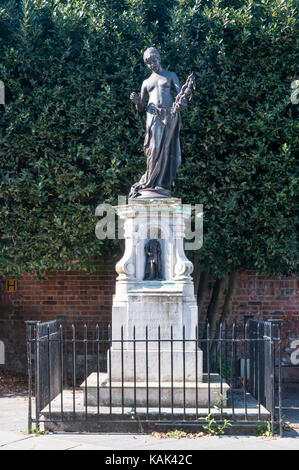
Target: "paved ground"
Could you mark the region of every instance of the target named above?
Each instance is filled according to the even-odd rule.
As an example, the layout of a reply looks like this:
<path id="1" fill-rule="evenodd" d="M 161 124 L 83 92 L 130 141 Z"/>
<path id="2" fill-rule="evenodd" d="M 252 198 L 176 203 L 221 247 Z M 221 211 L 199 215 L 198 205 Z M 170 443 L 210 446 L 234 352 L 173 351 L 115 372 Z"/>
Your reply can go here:
<path id="1" fill-rule="evenodd" d="M 40 436 L 26 434 L 27 422 L 27 408 L 28 404 L 26 395 L 1 395 L 0 400 L 0 450 L 92 450 L 152 450 L 195 450 L 199 449 L 206 450 L 216 449 L 233 450 L 287 450 L 299 450 L 299 387 L 287 389 L 283 393 L 283 415 L 285 420 L 290 422 L 293 429 L 285 433 L 285 438 L 267 439 L 259 437 L 243 436 L 201 437 L 194 439 L 157 439 L 150 435 L 114 434 L 79 434 L 71 433 L 39 435 Z"/>

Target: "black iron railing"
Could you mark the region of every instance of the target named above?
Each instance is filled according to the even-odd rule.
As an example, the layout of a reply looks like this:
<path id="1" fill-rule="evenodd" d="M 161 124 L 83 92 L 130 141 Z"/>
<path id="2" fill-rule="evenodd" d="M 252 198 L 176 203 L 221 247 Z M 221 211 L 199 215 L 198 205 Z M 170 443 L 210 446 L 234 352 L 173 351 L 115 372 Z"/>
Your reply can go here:
<path id="1" fill-rule="evenodd" d="M 277 426 L 282 436 L 281 401 L 281 323 L 249 320 L 240 332 L 235 323 L 230 329 L 227 325 L 219 325 L 213 335 L 208 324 L 202 331 L 197 326 L 191 340 L 187 339 L 185 326 L 179 339 L 171 326 L 168 337 L 162 336 L 159 325 L 153 338 L 146 326 L 143 338 L 137 337 L 134 326 L 129 340 L 124 335 L 124 328 L 120 327 L 120 337 L 112 340 L 111 326 L 98 323 L 89 329 L 85 323 L 81 329 L 72 324 L 69 329 L 59 319 L 48 323 L 27 322 L 27 341 L 29 388 L 29 405 L 28 422 L 29 430 L 43 423 L 79 422 L 98 419 L 104 422 L 112 415 L 115 426 L 127 418 L 167 424 L 190 424 L 201 427 L 203 413 L 209 415 L 213 409 L 216 422 L 222 423 L 228 414 L 233 424 L 260 423 L 269 419 L 273 435 Z M 186 354 L 194 354 L 193 395 L 190 406 L 190 372 Z M 119 379 L 120 387 L 117 399 L 113 387 L 113 371 L 116 366 L 120 369 Z M 89 403 L 89 390 L 88 379 L 91 373 L 95 373 L 96 381 L 93 385 L 93 403 Z M 199 400 L 201 384 L 205 384 L 207 400 L 204 407 Z M 128 399 L 126 387 L 128 367 L 131 367 L 131 395 Z M 174 353 L 180 351 L 181 377 L 174 376 L 178 358 Z M 156 375 L 156 387 L 153 393 L 149 368 L 153 375 L 153 367 Z M 198 362 L 199 347 L 203 354 L 203 377 Z M 107 374 L 104 400 L 101 381 L 103 372 Z M 215 400 L 213 392 L 216 380 L 219 399 L 215 412 Z M 143 398 L 140 402 L 140 370 L 143 374 Z M 119 351 L 117 364 L 113 363 L 112 347 Z M 162 352 L 168 347 L 168 361 L 166 365 Z M 164 377 L 165 367 L 170 372 L 166 387 Z M 140 347 L 143 351 L 144 364 L 140 366 Z M 35 408 L 32 402 L 35 396 Z M 165 402 L 165 394 L 169 396 Z M 84 382 L 83 388 L 79 386 Z"/>

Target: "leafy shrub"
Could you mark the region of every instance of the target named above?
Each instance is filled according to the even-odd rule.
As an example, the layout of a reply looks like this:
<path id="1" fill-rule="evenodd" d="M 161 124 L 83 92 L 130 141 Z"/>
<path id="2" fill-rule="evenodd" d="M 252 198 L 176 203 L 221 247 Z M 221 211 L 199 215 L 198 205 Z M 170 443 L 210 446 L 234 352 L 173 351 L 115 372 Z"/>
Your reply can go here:
<path id="1" fill-rule="evenodd" d="M 150 0 L 143 1 L 93 0 L 87 2 L 55 0 L 4 0 L 0 9 L 0 79 L 5 83 L 6 105 L 1 107 L 0 124 L 0 274 L 37 273 L 59 269 L 93 269 L 93 260 L 106 250 L 116 250 L 118 242 L 103 243 L 96 239 L 94 209 L 100 202 L 116 203 L 118 194 L 127 194 L 131 185 L 145 169 L 145 158 L 143 152 L 144 118 L 138 115 L 129 99 L 130 91 L 137 91 L 148 72 L 143 64 L 142 53 L 147 46 L 156 45 L 160 50 L 165 67 L 176 71 L 183 82 L 192 69 L 196 75 L 197 89 L 188 110 L 183 113 L 182 141 L 183 163 L 178 173 L 174 195 L 182 198 L 185 203 L 202 203 L 204 207 L 204 245 L 199 254 L 200 265 L 220 277 L 230 270 L 254 269 L 275 274 L 288 274 L 296 269 L 294 151 L 296 144 L 295 119 L 296 107 L 290 102 L 291 82 L 295 79 L 296 55 L 296 13 L 294 0 L 262 0 L 258 3 L 250 1 Z"/>

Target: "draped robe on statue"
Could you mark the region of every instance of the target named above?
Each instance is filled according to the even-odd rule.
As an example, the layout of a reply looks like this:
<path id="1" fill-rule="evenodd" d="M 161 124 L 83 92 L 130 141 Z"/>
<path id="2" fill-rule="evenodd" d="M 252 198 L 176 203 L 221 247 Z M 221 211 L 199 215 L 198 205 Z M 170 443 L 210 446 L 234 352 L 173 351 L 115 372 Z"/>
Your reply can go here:
<path id="1" fill-rule="evenodd" d="M 147 109 L 146 133 L 144 144 L 144 149 L 147 159 L 147 170 L 138 183 L 133 185 L 129 197 L 133 198 L 138 196 L 141 189 L 148 189 L 165 190 L 165 194 L 171 191 L 171 186 L 174 181 L 177 169 L 181 162 L 181 153 L 179 137 L 180 126 L 181 122 L 179 112 L 172 116 L 170 112 L 171 107 L 157 107 L 151 102 Z"/>

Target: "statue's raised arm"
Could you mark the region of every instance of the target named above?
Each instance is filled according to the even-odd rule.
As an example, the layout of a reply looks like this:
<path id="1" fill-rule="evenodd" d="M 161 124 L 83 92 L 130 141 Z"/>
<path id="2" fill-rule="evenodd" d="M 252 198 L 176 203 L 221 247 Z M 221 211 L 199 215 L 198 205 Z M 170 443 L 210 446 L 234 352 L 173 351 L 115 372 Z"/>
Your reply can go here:
<path id="1" fill-rule="evenodd" d="M 147 165 L 146 172 L 139 181 L 132 186 L 129 197 L 134 198 L 171 198 L 171 188 L 174 183 L 176 171 L 181 162 L 181 154 L 179 136 L 181 119 L 179 111 L 187 106 L 187 99 L 191 99 L 192 91 L 195 87 L 194 74 L 190 75 L 181 90 L 177 75 L 162 68 L 159 53 L 155 47 L 149 47 L 144 54 L 144 61 L 153 73 L 143 82 L 140 95 L 134 92 L 129 96 L 138 111 L 142 111 L 147 103 L 146 133 L 145 134 L 144 149 L 147 159 Z"/>
<path id="2" fill-rule="evenodd" d="M 146 81 L 144 81 L 142 85 L 140 94 L 133 92 L 130 94 L 130 98 L 136 106 L 136 108 L 140 113 L 144 109 L 146 101 L 148 98 L 148 93 L 146 87 Z"/>

